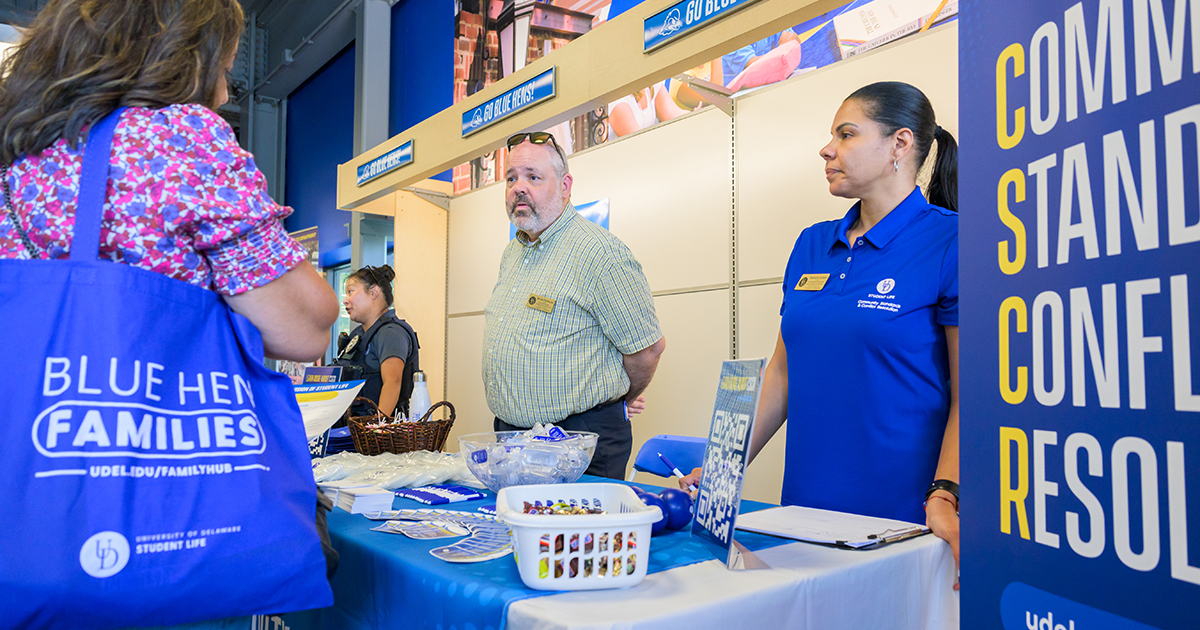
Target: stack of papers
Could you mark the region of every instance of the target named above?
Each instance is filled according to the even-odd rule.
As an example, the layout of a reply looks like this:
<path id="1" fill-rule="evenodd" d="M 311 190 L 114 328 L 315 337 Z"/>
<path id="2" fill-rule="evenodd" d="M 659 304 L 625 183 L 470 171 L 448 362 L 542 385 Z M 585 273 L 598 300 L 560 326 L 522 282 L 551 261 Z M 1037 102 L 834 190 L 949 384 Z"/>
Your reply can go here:
<path id="1" fill-rule="evenodd" d="M 404 498 L 415 500 L 419 502 L 431 505 L 439 505 L 483 498 L 485 494 L 469 488 L 453 485 L 436 485 L 409 489 L 396 490 L 395 495 Z"/>
<path id="2" fill-rule="evenodd" d="M 395 495 L 392 491 L 365 484 L 354 484 L 346 482 L 329 482 L 317 486 L 338 507 L 353 514 L 378 511 L 390 509 Z"/>
<path id="3" fill-rule="evenodd" d="M 847 548 L 861 549 L 878 547 L 889 543 L 921 535 L 930 532 L 928 528 L 921 525 L 895 520 L 796 506 L 785 506 L 738 515 L 735 529 L 760 533 L 798 540 Z"/>
<path id="4" fill-rule="evenodd" d="M 342 427 L 340 428 L 332 428 L 329 432 L 328 443 L 325 452 L 326 456 L 332 455 L 344 451 L 354 451 L 354 444 L 348 427 Z"/>

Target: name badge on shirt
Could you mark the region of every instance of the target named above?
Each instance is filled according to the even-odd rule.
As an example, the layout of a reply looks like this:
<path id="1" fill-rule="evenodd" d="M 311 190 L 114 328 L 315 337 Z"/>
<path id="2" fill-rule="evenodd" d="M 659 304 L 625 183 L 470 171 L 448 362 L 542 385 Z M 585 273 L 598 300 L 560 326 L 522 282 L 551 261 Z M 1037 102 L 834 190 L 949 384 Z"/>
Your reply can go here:
<path id="1" fill-rule="evenodd" d="M 527 306 L 529 307 L 543 312 L 549 314 L 553 312 L 555 304 L 555 300 L 547 297 L 539 296 L 535 294 L 531 294 L 527 301 Z"/>
<path id="2" fill-rule="evenodd" d="M 829 278 L 830 274 L 803 274 L 797 284 L 794 290 L 803 291 L 820 291 L 825 285 Z"/>

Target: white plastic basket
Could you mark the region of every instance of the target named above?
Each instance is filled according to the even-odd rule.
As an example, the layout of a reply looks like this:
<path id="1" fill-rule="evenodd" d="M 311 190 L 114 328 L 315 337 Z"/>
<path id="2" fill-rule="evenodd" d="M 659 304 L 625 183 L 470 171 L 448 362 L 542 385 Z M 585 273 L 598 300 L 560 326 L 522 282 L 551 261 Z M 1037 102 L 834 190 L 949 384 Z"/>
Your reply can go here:
<path id="1" fill-rule="evenodd" d="M 499 490 L 497 498 L 497 513 L 512 529 L 514 555 L 521 578 L 528 587 L 537 590 L 568 591 L 628 587 L 639 583 L 646 575 L 652 524 L 661 518 L 661 510 L 655 506 L 646 506 L 628 486 L 611 483 L 583 483 L 575 484 L 513 486 Z M 589 515 L 540 515 L 524 513 L 524 502 L 554 503 L 559 501 L 583 505 L 584 500 L 593 507 L 598 500 L 605 513 Z"/>

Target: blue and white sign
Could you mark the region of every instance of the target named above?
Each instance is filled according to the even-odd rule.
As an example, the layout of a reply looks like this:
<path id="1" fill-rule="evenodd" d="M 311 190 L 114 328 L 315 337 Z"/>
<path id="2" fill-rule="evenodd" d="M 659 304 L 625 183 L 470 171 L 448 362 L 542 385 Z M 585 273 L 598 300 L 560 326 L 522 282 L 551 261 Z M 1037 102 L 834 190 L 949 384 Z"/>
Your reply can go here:
<path id="1" fill-rule="evenodd" d="M 325 383 L 334 383 L 340 381 L 343 369 L 341 366 L 309 366 L 304 368 L 302 383 L 306 385 L 310 384 Z"/>
<path id="2" fill-rule="evenodd" d="M 961 354 L 962 627 L 975 629 L 1196 628 L 1200 580 L 1200 233 L 1200 62 L 1194 1 L 1108 0 L 1073 2 L 963 0 L 959 35 Z"/>
<path id="3" fill-rule="evenodd" d="M 738 553 L 735 549 L 734 532 L 738 512 L 755 416 L 761 391 L 762 373 L 767 363 L 766 359 L 723 361 L 709 437 L 705 452 L 702 476 L 691 533 L 709 547 L 716 557 L 732 567 Z"/>
<path id="4" fill-rule="evenodd" d="M 748 5 L 752 4 L 757 0 L 684 0 L 644 20 L 644 52 L 648 52 L 673 41 L 700 27 L 719 20 Z"/>
<path id="5" fill-rule="evenodd" d="M 464 112 L 462 116 L 462 137 L 466 137 L 518 112 L 555 97 L 555 69 L 553 67 L 534 78 L 516 87 L 473 109 Z"/>
<path id="6" fill-rule="evenodd" d="M 409 140 L 398 147 L 358 167 L 357 170 L 356 185 L 360 186 L 376 178 L 413 162 L 413 140 Z"/>

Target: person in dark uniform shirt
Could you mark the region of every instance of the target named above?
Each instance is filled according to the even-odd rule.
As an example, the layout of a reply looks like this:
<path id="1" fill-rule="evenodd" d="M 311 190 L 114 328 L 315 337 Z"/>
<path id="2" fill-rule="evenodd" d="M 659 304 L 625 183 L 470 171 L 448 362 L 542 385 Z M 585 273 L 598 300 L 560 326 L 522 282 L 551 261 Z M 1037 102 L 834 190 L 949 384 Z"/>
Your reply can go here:
<path id="1" fill-rule="evenodd" d="M 383 413 L 393 417 L 398 412 L 407 417 L 409 400 L 413 387 L 413 373 L 419 369 L 419 344 L 415 331 L 403 320 L 398 318 L 393 308 L 393 292 L 391 283 L 395 276 L 394 270 L 388 264 L 380 267 L 365 266 L 349 276 L 345 282 L 346 296 L 343 303 L 350 319 L 360 325 L 352 331 L 345 345 L 341 347 L 335 364 L 344 368 L 342 380 L 366 379 L 359 396 L 374 401 Z M 356 402 L 351 408 L 350 416 L 373 415 L 373 410 L 364 403 Z"/>

